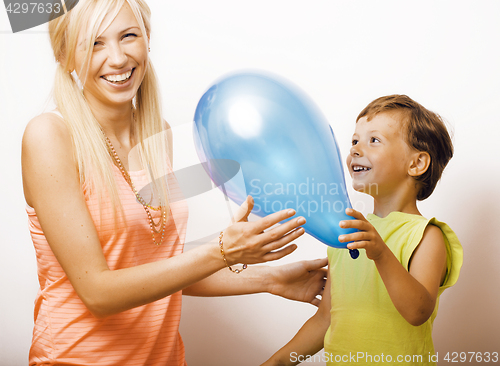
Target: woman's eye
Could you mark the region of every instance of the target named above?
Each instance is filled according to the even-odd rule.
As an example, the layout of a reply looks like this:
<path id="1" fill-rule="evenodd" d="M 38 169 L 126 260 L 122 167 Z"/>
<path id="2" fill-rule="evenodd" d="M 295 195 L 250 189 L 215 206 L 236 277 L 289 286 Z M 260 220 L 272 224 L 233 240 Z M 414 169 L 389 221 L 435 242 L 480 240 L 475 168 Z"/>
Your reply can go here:
<path id="1" fill-rule="evenodd" d="M 124 35 L 124 38 L 127 37 L 131 36 L 136 37 L 137 35 L 133 33 L 128 33 Z"/>

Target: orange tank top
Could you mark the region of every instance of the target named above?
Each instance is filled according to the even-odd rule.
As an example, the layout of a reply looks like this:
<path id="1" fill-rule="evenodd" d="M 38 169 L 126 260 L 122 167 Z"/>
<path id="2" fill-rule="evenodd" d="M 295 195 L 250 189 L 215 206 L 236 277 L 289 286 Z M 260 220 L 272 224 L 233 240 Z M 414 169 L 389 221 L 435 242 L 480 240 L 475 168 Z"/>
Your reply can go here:
<path id="1" fill-rule="evenodd" d="M 33 337 L 29 357 L 29 365 L 128 365 L 169 365 L 186 366 L 183 343 L 178 331 L 181 314 L 181 291 L 152 303 L 101 319 L 95 318 L 81 301 L 54 255 L 44 235 L 34 209 L 27 206 L 29 227 L 36 253 L 40 289 L 35 300 Z M 109 201 L 101 204 L 102 221 L 97 197 L 83 187 L 87 205 L 96 227 L 107 263 L 111 270 L 126 268 L 169 258 L 182 253 L 188 217 L 187 204 L 173 174 L 168 174 L 170 213 L 163 242 L 158 246 L 153 243 L 148 217 L 118 168 L 113 165 L 114 172 L 126 219 L 126 225 L 120 220 L 116 231 L 114 225 L 113 210 Z M 147 183 L 145 171 L 129 172 L 138 192 Z M 159 211 L 151 211 L 156 223 L 159 217 Z M 172 171 L 169 163 L 167 168 Z"/>

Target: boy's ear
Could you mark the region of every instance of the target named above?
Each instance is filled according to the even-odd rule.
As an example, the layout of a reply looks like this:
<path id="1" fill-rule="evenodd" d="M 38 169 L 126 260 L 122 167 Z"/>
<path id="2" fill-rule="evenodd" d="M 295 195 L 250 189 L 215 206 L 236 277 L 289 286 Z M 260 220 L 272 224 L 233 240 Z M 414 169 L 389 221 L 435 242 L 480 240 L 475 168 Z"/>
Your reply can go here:
<path id="1" fill-rule="evenodd" d="M 417 177 L 425 173 L 429 167 L 430 165 L 431 159 L 430 155 L 426 152 L 416 152 L 412 158 L 410 166 L 408 170 L 408 174 L 413 177 Z"/>

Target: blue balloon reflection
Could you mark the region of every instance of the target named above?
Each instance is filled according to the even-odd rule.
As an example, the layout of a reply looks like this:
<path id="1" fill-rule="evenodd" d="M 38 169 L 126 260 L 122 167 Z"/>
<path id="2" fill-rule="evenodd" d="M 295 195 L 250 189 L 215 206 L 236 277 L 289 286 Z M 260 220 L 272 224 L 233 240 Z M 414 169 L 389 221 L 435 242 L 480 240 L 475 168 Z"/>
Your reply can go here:
<path id="1" fill-rule="evenodd" d="M 307 220 L 304 229 L 311 235 L 329 246 L 346 249 L 346 244 L 338 241 L 338 235 L 357 231 L 339 228 L 339 221 L 353 219 L 345 214 L 345 208 L 351 207 L 346 188 L 341 158 L 332 129 L 323 114 L 307 95 L 288 82 L 276 76 L 257 72 L 240 72 L 222 78 L 213 84 L 200 99 L 195 114 L 194 138 L 198 156 L 212 179 L 236 204 L 241 204 L 249 193 L 255 200 L 253 213 L 263 216 L 288 208 L 294 209 Z M 240 164 L 244 182 L 239 184 L 228 177 L 235 172 L 225 171 L 224 164 L 216 164 L 221 159 L 230 159 Z"/>

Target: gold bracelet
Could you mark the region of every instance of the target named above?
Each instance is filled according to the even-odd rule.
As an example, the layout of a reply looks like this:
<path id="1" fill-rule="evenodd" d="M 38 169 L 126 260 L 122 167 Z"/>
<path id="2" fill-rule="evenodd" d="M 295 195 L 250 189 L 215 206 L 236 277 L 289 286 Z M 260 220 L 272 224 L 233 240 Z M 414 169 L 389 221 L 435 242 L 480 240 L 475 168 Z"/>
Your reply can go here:
<path id="1" fill-rule="evenodd" d="M 232 269 L 228 264 L 224 253 L 223 246 L 222 237 L 223 239 L 223 231 L 221 231 L 219 238 L 219 245 L 221 254 L 225 264 L 229 269 L 231 271 L 237 274 L 241 273 L 243 270 L 247 268 L 247 264 L 243 264 L 243 267 L 240 269 Z"/>

